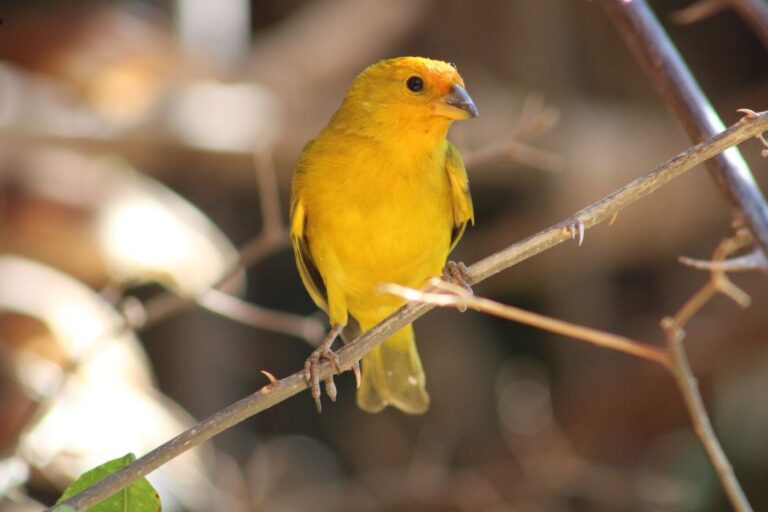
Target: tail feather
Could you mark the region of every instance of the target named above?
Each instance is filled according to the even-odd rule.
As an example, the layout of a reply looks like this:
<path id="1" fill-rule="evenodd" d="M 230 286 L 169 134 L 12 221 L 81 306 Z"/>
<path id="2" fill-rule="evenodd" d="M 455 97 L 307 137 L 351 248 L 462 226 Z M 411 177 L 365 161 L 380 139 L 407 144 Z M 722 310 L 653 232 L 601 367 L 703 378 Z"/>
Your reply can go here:
<path id="1" fill-rule="evenodd" d="M 429 396 L 425 389 L 425 376 L 415 344 L 412 325 L 408 325 L 394 334 L 362 359 L 362 382 L 357 394 L 358 407 L 368 412 L 379 412 L 389 405 L 411 414 L 422 414 L 429 408 Z"/>

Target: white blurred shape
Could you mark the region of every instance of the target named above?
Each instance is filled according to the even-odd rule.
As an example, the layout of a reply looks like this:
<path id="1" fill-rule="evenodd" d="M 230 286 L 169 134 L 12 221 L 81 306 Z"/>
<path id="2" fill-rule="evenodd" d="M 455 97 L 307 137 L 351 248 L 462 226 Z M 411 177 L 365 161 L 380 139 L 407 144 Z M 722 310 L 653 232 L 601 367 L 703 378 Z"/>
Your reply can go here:
<path id="1" fill-rule="evenodd" d="M 114 280 L 120 283 L 157 281 L 183 295 L 194 296 L 215 284 L 239 265 L 239 253 L 222 232 L 198 209 L 168 188 L 136 171 L 123 161 L 112 158 L 91 158 L 63 149 L 41 148 L 18 156 L 8 178 L 30 193 L 85 210 L 90 213 L 106 266 Z M 232 279 L 232 286 L 228 291 L 241 291 L 244 287 L 244 273 Z M 77 323 L 71 315 L 66 314 L 73 324 Z"/>
<path id="2" fill-rule="evenodd" d="M 232 84 L 210 81 L 191 83 L 180 89 L 174 96 L 174 102 L 170 117 L 171 128 L 183 142 L 191 146 L 217 151 L 251 152 L 255 150 L 262 150 L 273 147 L 281 133 L 281 114 L 277 97 L 265 87 L 254 84 L 236 83 Z"/>
<path id="3" fill-rule="evenodd" d="M 177 0 L 176 4 L 178 29 L 183 47 L 191 57 L 203 56 L 212 63 L 231 69 L 243 64 L 249 50 L 250 30 L 250 3 L 246 0 L 226 0 L 215 2 L 208 0 Z"/>
<path id="4" fill-rule="evenodd" d="M 78 363 L 66 379 L 62 379 L 64 370 L 33 351 L 21 351 L 14 362 L 21 382 L 28 385 L 39 395 L 57 391 L 45 414 L 23 435 L 18 452 L 20 456 L 44 473 L 47 478 L 64 485 L 86 470 L 128 452 L 141 455 L 181 432 L 192 420 L 154 388 L 147 358 L 133 332 L 123 328 L 121 317 L 97 294 L 76 280 L 41 264 L 16 256 L 1 256 L 0 261 L 0 310 L 27 315 L 45 323 L 68 359 Z M 182 505 L 191 510 L 204 510 L 210 487 L 201 455 L 198 451 L 191 451 L 162 467 L 150 478 L 160 493 L 166 510 L 176 510 Z"/>
<path id="5" fill-rule="evenodd" d="M 99 238 L 110 273 L 119 283 L 156 281 L 172 288 L 183 295 L 194 296 L 211 287 L 238 265 L 239 258 L 236 250 L 228 240 L 199 210 L 167 188 L 133 171 L 125 165 L 119 174 L 115 175 L 115 183 L 104 200 L 99 204 L 98 225 Z M 241 280 L 237 287 L 242 288 L 243 284 Z M 114 166 L 121 167 L 117 161 Z"/>
<path id="6" fill-rule="evenodd" d="M 167 208 L 148 197 L 121 197 L 107 208 L 103 217 L 101 230 L 105 246 L 109 252 L 111 258 L 120 259 L 130 254 L 132 264 L 147 269 L 154 269 L 162 273 L 164 269 L 171 269 L 185 262 L 191 255 L 193 233 L 188 233 L 182 219 L 172 214 Z"/>
<path id="7" fill-rule="evenodd" d="M 497 407 L 500 420 L 508 432 L 519 435 L 537 435 L 551 425 L 553 420 L 550 388 L 546 370 L 541 363 L 531 359 L 516 360 L 506 364 L 499 373 L 497 381 Z"/>

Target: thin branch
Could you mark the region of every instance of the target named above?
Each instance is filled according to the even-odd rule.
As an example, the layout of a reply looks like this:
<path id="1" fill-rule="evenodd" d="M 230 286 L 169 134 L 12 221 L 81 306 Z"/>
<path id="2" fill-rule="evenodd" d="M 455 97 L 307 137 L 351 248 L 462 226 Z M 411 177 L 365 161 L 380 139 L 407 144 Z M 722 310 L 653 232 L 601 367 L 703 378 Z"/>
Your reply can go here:
<path id="1" fill-rule="evenodd" d="M 701 397 L 697 382 L 690 368 L 683 343 L 685 336 L 684 326 L 718 293 L 728 296 L 744 308 L 750 304 L 750 297 L 729 280 L 723 270 L 713 269 L 707 282 L 683 304 L 674 316 L 664 318 L 660 324 L 666 336 L 672 364 L 670 368 L 682 395 L 696 432 L 734 509 L 738 511 L 752 511 L 751 507 L 715 434 Z M 722 241 L 715 250 L 712 258 L 713 262 L 723 261 L 731 255 L 752 243 L 752 236 L 743 228 L 733 236 Z"/>
<path id="2" fill-rule="evenodd" d="M 286 230 L 285 224 L 282 220 L 282 211 L 280 203 L 280 192 L 273 157 L 270 150 L 255 153 L 255 168 L 259 191 L 259 196 L 263 221 L 263 232 L 278 233 Z"/>
<path id="3" fill-rule="evenodd" d="M 472 283 L 477 283 L 528 258 L 570 239 L 566 227 L 578 220 L 584 223 L 585 229 L 612 218 L 614 214 L 722 151 L 768 130 L 768 111 L 743 119 L 723 132 L 683 152 L 641 177 L 585 208 L 573 216 L 561 222 L 504 249 L 472 265 L 469 269 Z M 79 511 L 83 511 L 149 473 L 182 453 L 246 419 L 306 389 L 303 369 L 274 383 L 214 414 L 165 444 L 149 452 L 124 469 L 102 480 L 93 486 L 63 503 Z M 337 352 L 341 370 L 348 370 L 365 355 L 395 332 L 435 307 L 427 304 L 408 304 Z M 326 363 L 319 367 L 320 378 L 324 379 L 335 373 L 332 364 Z"/>
<path id="4" fill-rule="evenodd" d="M 670 361 L 666 349 L 603 331 L 568 322 L 469 294 L 465 289 L 448 285 L 450 284 L 434 280 L 431 284 L 436 291 L 423 291 L 392 284 L 382 286 L 382 291 L 399 296 L 409 301 L 441 306 L 447 306 L 470 309 L 520 323 L 605 348 L 625 353 L 657 363 L 669 370 Z M 446 291 L 450 294 L 439 293 Z"/>
<path id="5" fill-rule="evenodd" d="M 265 308 L 242 300 L 236 297 L 212 288 L 197 298 L 197 303 L 208 310 L 237 322 L 257 328 L 294 336 L 305 340 L 315 347 L 325 335 L 325 324 L 314 317 L 308 317 Z"/>
<path id="6" fill-rule="evenodd" d="M 729 0 L 732 6 L 747 23 L 751 25 L 753 30 L 762 42 L 766 49 L 768 49 L 768 4 L 763 0 Z"/>
<path id="7" fill-rule="evenodd" d="M 698 142 L 723 130 L 723 124 L 675 47 L 644 0 L 623 1 L 619 0 L 603 0 L 603 6 L 645 70 L 650 80 L 673 111 L 692 140 Z M 734 149 L 708 161 L 709 170 L 715 181 L 731 205 L 732 214 L 737 221 L 745 221 L 755 237 L 758 246 L 768 255 L 768 206 L 747 165 L 738 150 Z"/>
<path id="8" fill-rule="evenodd" d="M 263 231 L 260 235 L 240 248 L 240 261 L 228 272 L 212 285 L 210 289 L 219 290 L 227 290 L 243 272 L 245 268 L 254 264 L 273 252 L 288 246 L 289 238 L 286 232 Z M 145 330 L 168 318 L 189 308 L 200 301 L 209 290 L 204 290 L 196 296 L 186 297 L 175 295 L 169 292 L 162 294 L 147 301 L 144 307 L 145 311 L 145 320 L 143 324 L 133 326 L 135 330 L 140 331 Z"/>
<path id="9" fill-rule="evenodd" d="M 535 168 L 547 171 L 558 171 L 562 166 L 562 159 L 553 153 L 535 147 L 529 144 L 530 141 L 544 134 L 557 124 L 559 117 L 559 113 L 557 109 L 546 104 L 543 98 L 537 94 L 533 94 L 526 97 L 520 114 L 511 132 L 500 140 L 474 150 L 463 152 L 465 163 L 468 167 L 472 167 L 485 164 L 489 162 L 501 159 L 508 160 Z"/>
<path id="10" fill-rule="evenodd" d="M 703 260 L 681 256 L 678 259 L 679 262 L 689 267 L 701 270 L 728 272 L 741 272 L 758 270 L 764 272 L 768 272 L 768 261 L 762 251 L 758 249 L 757 248 L 745 255 L 720 261 Z"/>
<path id="11" fill-rule="evenodd" d="M 682 343 L 683 339 L 682 331 L 672 328 L 668 333 L 669 352 L 672 360 L 672 373 L 681 392 L 696 433 L 700 440 L 724 488 L 727 495 L 735 510 L 739 512 L 746 512 L 753 511 L 716 436 L 705 408 L 699 390 L 697 381 L 692 372 Z"/>
<path id="12" fill-rule="evenodd" d="M 685 25 L 696 23 L 711 17 L 725 10 L 729 7 L 730 0 L 700 0 L 680 10 L 672 12 L 670 16 L 671 21 L 678 24 Z"/>

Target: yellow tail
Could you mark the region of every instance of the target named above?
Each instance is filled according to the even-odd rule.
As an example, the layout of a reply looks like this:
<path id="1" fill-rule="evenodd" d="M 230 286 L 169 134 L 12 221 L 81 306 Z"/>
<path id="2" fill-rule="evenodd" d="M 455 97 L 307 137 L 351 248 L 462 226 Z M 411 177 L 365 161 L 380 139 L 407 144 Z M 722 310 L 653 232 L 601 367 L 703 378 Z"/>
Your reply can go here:
<path id="1" fill-rule="evenodd" d="M 357 394 L 357 403 L 360 408 L 368 412 L 379 412 L 389 405 L 411 414 L 422 414 L 429 408 L 429 396 L 425 389 L 425 376 L 414 340 L 413 327 L 409 325 L 394 334 L 362 359 L 362 382 Z"/>

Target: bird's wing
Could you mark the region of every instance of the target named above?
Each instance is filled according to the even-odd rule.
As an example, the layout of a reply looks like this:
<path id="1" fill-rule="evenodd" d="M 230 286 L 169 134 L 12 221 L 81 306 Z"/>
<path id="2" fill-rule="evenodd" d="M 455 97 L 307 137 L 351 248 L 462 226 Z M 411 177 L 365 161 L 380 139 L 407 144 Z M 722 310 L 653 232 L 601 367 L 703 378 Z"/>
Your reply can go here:
<path id="1" fill-rule="evenodd" d="M 474 214 L 471 196 L 470 194 L 467 175 L 463 160 L 457 148 L 449 142 L 448 146 L 446 162 L 446 168 L 450 184 L 452 197 L 454 222 L 451 234 L 450 250 L 452 250 L 461 238 L 468 223 L 471 222 L 474 226 Z"/>
<path id="2" fill-rule="evenodd" d="M 300 199 L 294 198 L 291 205 L 291 219 L 290 234 L 298 269 L 302 280 L 312 299 L 322 309 L 328 312 L 327 299 L 327 291 L 321 275 L 313 260 L 305 230 L 307 222 L 306 212 L 303 204 Z"/>

